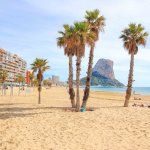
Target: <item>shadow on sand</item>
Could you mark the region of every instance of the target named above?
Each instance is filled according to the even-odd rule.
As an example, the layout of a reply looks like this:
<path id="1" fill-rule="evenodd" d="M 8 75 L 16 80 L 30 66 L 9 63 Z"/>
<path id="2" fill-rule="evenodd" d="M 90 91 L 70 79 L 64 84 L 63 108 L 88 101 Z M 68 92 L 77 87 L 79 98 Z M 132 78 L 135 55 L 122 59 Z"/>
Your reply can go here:
<path id="1" fill-rule="evenodd" d="M 0 104 L 0 106 L 5 106 L 7 107 L 0 108 L 0 119 L 7 120 L 5 119 L 20 117 L 33 117 L 35 115 L 44 114 L 53 113 L 52 109 L 53 110 L 60 110 L 64 112 L 75 112 L 75 108 L 67 107 L 43 107 L 39 106 L 33 107 L 24 107 L 18 106 L 16 107 L 17 104 L 19 104 L 19 103 L 5 103 L 6 104 L 2 103 L 4 104 Z M 114 108 L 120 108 L 123 106 L 109 106 L 107 107 L 90 107 L 86 108 L 86 111 L 95 111 L 97 109 Z M 39 112 L 37 112 L 37 110 L 42 110 Z M 36 111 L 31 113 L 29 111 Z M 20 104 L 24 104 L 25 103 L 21 103 Z M 45 111 L 46 109 L 46 113 Z M 26 112 L 27 111 L 29 112 Z"/>

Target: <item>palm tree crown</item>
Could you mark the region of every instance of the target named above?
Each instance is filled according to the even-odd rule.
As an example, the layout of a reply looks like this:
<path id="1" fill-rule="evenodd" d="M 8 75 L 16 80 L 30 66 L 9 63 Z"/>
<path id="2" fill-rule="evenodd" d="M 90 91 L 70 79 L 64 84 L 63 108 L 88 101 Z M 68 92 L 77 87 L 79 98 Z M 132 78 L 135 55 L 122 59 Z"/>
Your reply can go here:
<path id="1" fill-rule="evenodd" d="M 64 30 L 64 32 L 61 31 L 57 32 L 63 36 L 58 37 L 57 40 L 57 44 L 59 47 L 63 47 L 64 49 L 64 51 L 65 55 L 69 56 L 70 54 L 75 55 L 77 56 L 77 52 L 79 52 L 81 56 L 84 56 L 85 50 L 85 44 L 94 39 L 95 38 L 95 34 L 92 32 L 90 30 L 89 26 L 87 22 L 76 22 L 75 21 L 74 26 L 70 26 L 66 24 L 64 26 L 63 24 Z"/>
<path id="2" fill-rule="evenodd" d="M 29 79 L 32 80 L 34 79 L 34 75 L 32 74 L 33 73 L 29 74 Z"/>
<path id="3" fill-rule="evenodd" d="M 51 67 L 47 66 L 47 62 L 48 64 L 47 59 L 44 59 L 36 58 L 34 62 L 31 64 L 32 68 L 30 68 L 34 71 L 32 72 L 37 72 L 38 70 L 37 78 L 38 80 L 43 81 L 43 72 L 44 72 L 50 68 Z"/>
<path id="4" fill-rule="evenodd" d="M 16 82 L 20 83 L 25 81 L 25 78 L 21 75 L 17 75 L 15 79 Z"/>
<path id="5" fill-rule="evenodd" d="M 92 33 L 93 31 L 95 34 L 95 40 L 93 41 L 97 41 L 99 38 L 99 33 L 100 31 L 104 31 L 105 21 L 105 20 L 104 16 L 100 15 L 100 11 L 97 9 L 93 10 L 95 11 L 86 11 L 86 13 L 85 18 L 89 25 Z"/>
<path id="6" fill-rule="evenodd" d="M 8 72 L 3 70 L 0 70 L 0 82 L 4 83 L 8 76 Z"/>
<path id="7" fill-rule="evenodd" d="M 74 40 L 75 54 L 77 56 L 79 52 L 79 57 L 83 57 L 85 53 L 85 46 L 88 42 L 89 44 L 89 41 L 93 41 L 95 37 L 95 35 L 92 31 L 91 33 L 89 26 L 87 22 L 75 22 L 74 25 L 74 32 L 75 32 L 74 36 Z"/>
<path id="8" fill-rule="evenodd" d="M 64 54 L 68 56 L 71 54 L 72 55 L 74 55 L 75 51 L 74 53 L 74 46 L 73 41 L 74 43 L 74 36 L 73 38 L 74 33 L 74 29 L 73 26 L 70 26 L 66 24 L 63 25 L 64 29 L 64 32 L 62 31 L 57 32 L 63 36 L 58 37 L 57 40 L 57 44 L 59 47 L 63 47 L 64 49 Z"/>
<path id="9" fill-rule="evenodd" d="M 124 44 L 124 48 L 126 48 L 127 49 L 129 54 L 131 54 L 133 51 L 135 55 L 136 53 L 137 55 L 138 50 L 138 46 L 140 45 L 145 46 L 146 44 L 146 39 L 148 35 L 148 33 L 146 32 L 144 32 L 144 26 L 143 28 L 141 24 L 138 24 L 138 25 L 131 23 L 133 24 L 129 24 L 129 27 L 125 29 L 122 31 L 122 35 L 119 37 L 123 40 Z"/>

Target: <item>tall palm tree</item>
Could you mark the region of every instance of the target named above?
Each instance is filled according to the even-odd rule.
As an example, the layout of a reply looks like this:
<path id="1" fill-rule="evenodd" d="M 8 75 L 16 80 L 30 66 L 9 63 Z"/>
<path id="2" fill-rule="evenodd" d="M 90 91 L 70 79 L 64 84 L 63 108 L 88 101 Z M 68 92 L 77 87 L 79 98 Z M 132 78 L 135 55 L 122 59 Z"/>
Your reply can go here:
<path id="1" fill-rule="evenodd" d="M 130 67 L 128 79 L 128 83 L 126 93 L 124 105 L 124 107 L 128 107 L 129 103 L 129 100 L 131 96 L 132 90 L 133 75 L 134 61 L 134 55 L 136 55 L 138 51 L 138 46 L 143 45 L 141 46 L 145 46 L 146 44 L 146 39 L 148 35 L 148 33 L 143 30 L 145 30 L 144 27 L 143 28 L 141 24 L 135 25 L 137 24 L 129 24 L 129 27 L 123 30 L 121 35 L 120 37 L 123 41 L 124 47 L 128 52 L 130 56 L 131 54 Z"/>
<path id="2" fill-rule="evenodd" d="M 2 84 L 2 95 L 6 95 L 6 90 L 4 84 L 8 76 L 8 72 L 4 70 L 1 69 L 0 72 L 0 81 Z M 5 89 L 5 93 L 4 91 Z"/>
<path id="3" fill-rule="evenodd" d="M 47 62 L 48 64 L 47 59 L 43 59 L 37 58 L 35 60 L 31 65 L 33 71 L 34 72 L 32 73 L 37 72 L 38 87 L 39 96 L 38 99 L 38 104 L 42 103 L 41 102 L 41 95 L 42 85 L 43 77 L 43 73 L 50 68 L 47 64 Z"/>
<path id="4" fill-rule="evenodd" d="M 80 111 L 80 96 L 79 92 L 80 80 L 81 62 L 81 58 L 84 56 L 85 50 L 85 46 L 87 41 L 90 41 L 93 37 L 94 39 L 94 35 L 90 32 L 89 27 L 87 22 L 75 22 L 74 25 L 74 32 L 75 30 L 74 39 L 74 46 L 76 50 L 75 54 L 77 58 L 76 63 L 76 89 L 77 87 L 76 96 L 76 111 Z"/>
<path id="5" fill-rule="evenodd" d="M 25 79 L 22 75 L 17 75 L 15 79 L 15 82 L 19 83 L 19 91 L 18 95 L 20 95 L 21 84 L 21 82 L 23 86 L 23 81 L 24 83 Z"/>
<path id="6" fill-rule="evenodd" d="M 73 35 L 74 31 L 73 27 L 66 24 L 64 26 L 63 24 L 64 30 L 64 32 L 60 31 L 57 33 L 61 34 L 61 37 L 58 37 L 57 40 L 57 44 L 59 47 L 63 47 L 64 49 L 64 54 L 68 56 L 69 58 L 69 92 L 72 108 L 75 108 L 75 92 L 73 86 L 73 68 L 72 59 L 74 55 L 75 51 L 74 53 L 73 40 Z"/>
<path id="7" fill-rule="evenodd" d="M 92 38 L 92 40 L 87 40 L 89 46 L 90 44 L 90 49 L 89 58 L 87 74 L 86 80 L 86 84 L 85 88 L 84 93 L 82 104 L 82 108 L 83 106 L 85 109 L 86 105 L 89 95 L 90 91 L 90 87 L 92 74 L 92 67 L 93 63 L 94 51 L 96 41 L 98 41 L 99 37 L 99 32 L 104 30 L 105 22 L 105 18 L 101 15 L 99 10 L 97 9 L 93 11 L 86 11 L 86 13 L 85 18 L 87 23 L 88 23 L 91 33 L 92 31 L 95 35 L 95 38 Z"/>

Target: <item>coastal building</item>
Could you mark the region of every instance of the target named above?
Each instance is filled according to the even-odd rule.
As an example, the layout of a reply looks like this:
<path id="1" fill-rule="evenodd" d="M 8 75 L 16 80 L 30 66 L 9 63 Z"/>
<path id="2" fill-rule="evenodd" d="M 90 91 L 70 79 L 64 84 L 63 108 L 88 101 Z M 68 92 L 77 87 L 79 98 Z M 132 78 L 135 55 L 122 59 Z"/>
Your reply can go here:
<path id="1" fill-rule="evenodd" d="M 53 82 L 51 83 L 57 86 L 66 86 L 67 83 L 62 81 L 60 81 L 60 77 L 58 76 L 53 75 L 52 77 L 52 81 L 50 78 L 49 81 Z"/>
<path id="2" fill-rule="evenodd" d="M 59 76 L 52 75 L 52 83 L 55 84 L 59 84 L 60 81 Z"/>
<path id="3" fill-rule="evenodd" d="M 26 75 L 26 70 L 27 62 L 17 55 L 15 54 L 13 54 L 1 48 L 0 49 L 0 70 L 4 70 L 8 72 L 8 76 L 6 80 L 6 82 L 13 82 L 15 79 L 17 75 L 22 75 L 24 78 Z"/>

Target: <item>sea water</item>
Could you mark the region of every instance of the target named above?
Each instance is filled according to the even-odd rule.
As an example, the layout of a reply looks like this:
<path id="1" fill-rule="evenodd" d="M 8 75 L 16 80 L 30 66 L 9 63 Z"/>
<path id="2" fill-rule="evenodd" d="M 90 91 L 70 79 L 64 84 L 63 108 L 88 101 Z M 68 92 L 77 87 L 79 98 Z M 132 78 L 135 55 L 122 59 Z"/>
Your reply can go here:
<path id="1" fill-rule="evenodd" d="M 95 86 L 91 86 L 91 91 L 97 91 L 112 92 L 118 92 L 121 93 L 119 92 L 125 93 L 127 88 L 128 87 L 109 87 Z M 135 92 L 135 94 L 150 95 L 150 87 L 133 87 L 132 90 L 132 92 Z"/>

